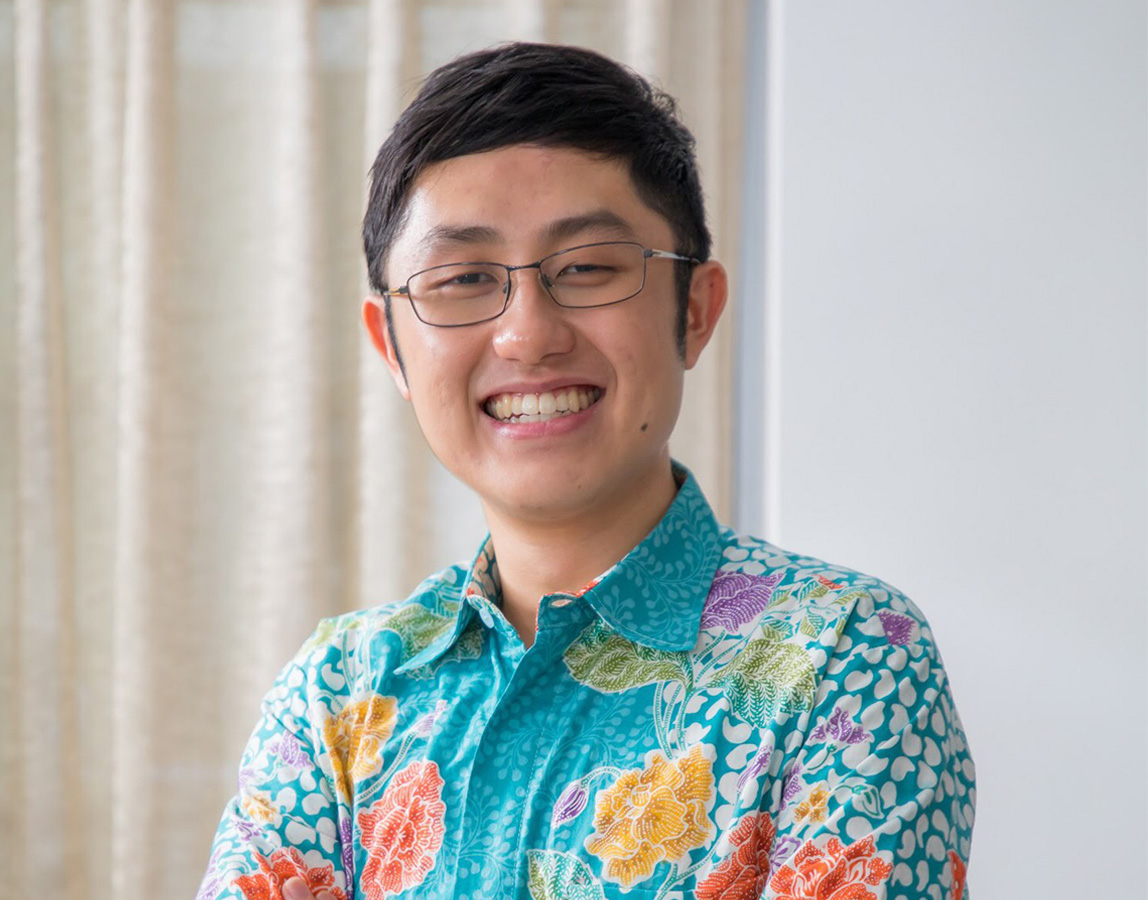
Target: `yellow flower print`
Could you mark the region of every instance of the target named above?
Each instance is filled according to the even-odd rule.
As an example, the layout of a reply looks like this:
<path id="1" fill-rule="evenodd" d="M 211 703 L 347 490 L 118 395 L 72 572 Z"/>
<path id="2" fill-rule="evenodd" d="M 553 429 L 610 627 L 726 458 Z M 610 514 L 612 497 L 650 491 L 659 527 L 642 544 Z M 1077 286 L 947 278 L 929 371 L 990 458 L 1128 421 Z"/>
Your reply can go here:
<path id="1" fill-rule="evenodd" d="M 830 792 L 825 785 L 820 785 L 811 790 L 807 798 L 798 804 L 795 808 L 795 817 L 798 822 L 820 823 L 825 821 L 827 817 L 827 806 Z"/>
<path id="2" fill-rule="evenodd" d="M 351 702 L 336 716 L 328 718 L 323 727 L 323 740 L 329 755 L 336 784 L 344 800 L 351 801 L 354 783 L 378 772 L 381 767 L 381 749 L 393 732 L 397 717 L 397 700 L 393 697 L 373 694 Z"/>
<path id="3" fill-rule="evenodd" d="M 260 824 L 274 824 L 279 819 L 279 810 L 273 802 L 269 793 L 265 791 L 255 791 L 240 798 L 240 807 L 251 821 Z"/>
<path id="4" fill-rule="evenodd" d="M 696 745 L 684 756 L 669 761 L 659 749 L 647 754 L 645 767 L 625 771 L 612 786 L 598 795 L 594 815 L 594 831 L 585 841 L 587 851 L 606 862 L 604 875 L 628 890 L 636 883 L 650 877 L 661 861 L 682 861 L 690 851 L 706 843 L 715 832 L 707 814 L 715 792 L 712 771 L 713 749 Z"/>

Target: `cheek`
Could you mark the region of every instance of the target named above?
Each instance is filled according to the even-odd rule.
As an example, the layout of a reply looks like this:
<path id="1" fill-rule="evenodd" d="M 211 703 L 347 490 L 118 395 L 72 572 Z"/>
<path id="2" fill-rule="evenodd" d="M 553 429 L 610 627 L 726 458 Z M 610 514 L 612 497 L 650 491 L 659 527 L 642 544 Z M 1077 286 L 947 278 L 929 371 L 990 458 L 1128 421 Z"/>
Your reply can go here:
<path id="1" fill-rule="evenodd" d="M 683 369 L 675 350 L 671 345 L 668 350 L 648 353 L 636 353 L 631 349 L 621 350 L 617 357 L 620 376 L 624 368 L 629 386 L 628 393 L 631 402 L 622 404 L 638 412 L 633 428 L 649 436 L 667 437 L 676 420 L 681 401 L 683 386 Z"/>
<path id="2" fill-rule="evenodd" d="M 421 421 L 436 422 L 439 430 L 463 419 L 462 410 L 469 405 L 468 387 L 471 375 L 477 366 L 474 349 L 457 340 L 434 340 L 438 335 L 422 335 L 417 345 L 410 343 L 411 351 L 404 356 L 413 405 Z"/>

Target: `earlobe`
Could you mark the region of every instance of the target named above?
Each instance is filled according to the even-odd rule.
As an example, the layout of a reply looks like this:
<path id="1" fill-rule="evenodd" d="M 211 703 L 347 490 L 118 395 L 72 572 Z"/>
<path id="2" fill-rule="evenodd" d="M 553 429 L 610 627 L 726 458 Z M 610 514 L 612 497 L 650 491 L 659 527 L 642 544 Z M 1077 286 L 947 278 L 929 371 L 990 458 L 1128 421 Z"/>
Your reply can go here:
<path id="1" fill-rule="evenodd" d="M 724 309 L 728 295 L 728 280 L 724 267 L 716 261 L 712 260 L 696 266 L 692 277 L 687 311 L 685 364 L 687 369 L 691 369 L 696 365 L 702 351 L 709 341 Z"/>
<path id="2" fill-rule="evenodd" d="M 384 305 L 387 301 L 376 295 L 371 295 L 364 300 L 362 308 L 362 320 L 373 345 L 382 357 L 395 383 L 397 389 L 404 399 L 410 401 L 410 393 L 402 363 L 387 322 Z"/>

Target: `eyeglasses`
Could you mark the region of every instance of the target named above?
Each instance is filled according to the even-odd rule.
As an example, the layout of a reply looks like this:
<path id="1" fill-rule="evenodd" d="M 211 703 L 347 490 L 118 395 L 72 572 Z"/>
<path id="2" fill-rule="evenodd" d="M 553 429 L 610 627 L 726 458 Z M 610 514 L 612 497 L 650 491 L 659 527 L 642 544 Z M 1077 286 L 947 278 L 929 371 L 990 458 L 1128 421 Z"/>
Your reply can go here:
<path id="1" fill-rule="evenodd" d="M 568 308 L 589 308 L 607 306 L 629 299 L 642 291 L 646 277 L 646 262 L 650 259 L 669 259 L 699 265 L 699 260 L 672 252 L 646 248 L 635 242 L 617 241 L 586 244 L 559 251 L 530 264 L 514 266 L 490 262 L 473 262 L 439 265 L 417 272 L 400 288 L 382 292 L 387 297 L 406 296 L 420 322 L 437 327 L 458 327 L 488 321 L 500 316 L 508 307 L 511 295 L 511 272 L 537 268 L 540 283 L 556 304 Z"/>

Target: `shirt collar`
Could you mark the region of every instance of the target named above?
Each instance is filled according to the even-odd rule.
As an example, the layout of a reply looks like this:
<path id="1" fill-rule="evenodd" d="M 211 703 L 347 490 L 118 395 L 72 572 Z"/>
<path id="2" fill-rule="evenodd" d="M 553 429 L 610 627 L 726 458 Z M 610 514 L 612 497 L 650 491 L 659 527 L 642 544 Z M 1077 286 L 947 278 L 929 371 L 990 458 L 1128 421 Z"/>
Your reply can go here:
<path id="1" fill-rule="evenodd" d="M 649 535 L 626 556 L 575 595 L 583 598 L 603 620 L 629 640 L 660 650 L 687 651 L 695 647 L 703 608 L 720 558 L 720 530 L 714 514 L 690 470 L 675 461 L 672 472 L 680 487 L 669 508 Z M 488 534 L 475 557 L 463 585 L 455 626 L 395 671 L 401 673 L 433 661 L 452 645 L 477 613 L 489 627 L 488 616 L 482 613 L 497 603 L 501 588 L 492 541 Z"/>
<path id="2" fill-rule="evenodd" d="M 720 557 L 720 530 L 711 508 L 692 474 L 685 467 L 675 462 L 674 475 L 680 486 L 675 499 L 658 524 L 643 541 L 614 566 L 584 589 L 582 595 L 600 616 L 617 631 L 632 641 L 660 650 L 685 651 L 695 647 L 702 612 Z"/>
<path id="3" fill-rule="evenodd" d="M 487 534 L 468 570 L 462 585 L 460 602 L 457 603 L 455 620 L 452 626 L 418 653 L 395 669 L 396 674 L 401 674 L 431 663 L 452 647 L 477 613 L 487 626 L 493 621 L 489 610 L 494 604 L 490 598 L 497 598 L 500 593 L 500 584 L 491 536 Z"/>

